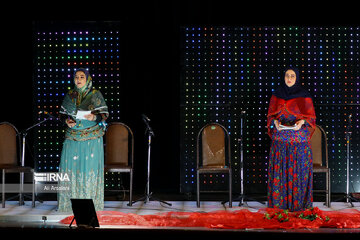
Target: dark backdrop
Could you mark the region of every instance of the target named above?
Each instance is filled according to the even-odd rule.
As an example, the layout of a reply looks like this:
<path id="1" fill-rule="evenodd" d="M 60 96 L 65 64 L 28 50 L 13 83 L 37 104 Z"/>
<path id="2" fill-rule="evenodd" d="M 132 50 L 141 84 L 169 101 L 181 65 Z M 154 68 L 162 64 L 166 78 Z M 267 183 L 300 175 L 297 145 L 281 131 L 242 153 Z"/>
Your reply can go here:
<path id="1" fill-rule="evenodd" d="M 18 5 L 11 3 L 2 9 L 1 20 L 2 24 L 1 45 L 2 72 L 1 87 L 1 109 L 0 121 L 12 122 L 20 131 L 34 124 L 33 115 L 35 110 L 32 101 L 33 48 L 32 35 L 34 21 L 47 23 L 58 22 L 95 21 L 120 21 L 123 27 L 122 77 L 121 88 L 121 116 L 124 122 L 131 123 L 136 133 L 136 185 L 137 189 L 141 189 L 145 186 L 146 162 L 146 144 L 143 125 L 140 115 L 144 113 L 150 115 L 156 135 L 153 142 L 152 163 L 152 187 L 158 191 L 179 191 L 179 145 L 180 43 L 180 26 L 196 24 L 239 25 L 273 25 L 292 24 L 351 25 L 356 24 L 356 14 L 346 6 L 336 6 L 336 9 L 328 5 L 313 6 L 309 3 L 277 6 L 271 3 L 261 3 L 253 4 L 233 1 L 136 1 L 129 3 L 122 1 L 105 1 L 90 3 L 79 3 L 63 1 L 33 2 Z M 31 162 L 31 136 L 29 139 L 28 158 Z"/>

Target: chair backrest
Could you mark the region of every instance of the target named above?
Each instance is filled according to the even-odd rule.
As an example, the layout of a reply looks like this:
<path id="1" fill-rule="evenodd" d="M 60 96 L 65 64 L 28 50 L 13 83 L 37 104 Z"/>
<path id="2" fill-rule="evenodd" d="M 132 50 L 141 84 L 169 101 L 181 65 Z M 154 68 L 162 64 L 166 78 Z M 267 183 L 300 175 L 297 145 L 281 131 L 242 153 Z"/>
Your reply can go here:
<path id="1" fill-rule="evenodd" d="M 1 124 L 0 122 L 0 165 L 17 166 L 18 164 L 17 157 L 17 141 L 19 140 L 18 136 L 18 132 L 16 128 L 11 124 L 6 122 L 2 122 Z"/>
<path id="2" fill-rule="evenodd" d="M 130 128 L 126 125 L 122 123 L 118 122 L 112 122 L 108 127 L 105 136 L 105 144 L 106 142 L 105 151 L 105 164 L 110 165 L 116 165 L 133 166 L 133 145 L 134 141 L 133 134 Z"/>
<path id="3" fill-rule="evenodd" d="M 209 167 L 222 167 L 229 166 L 230 156 L 230 152 L 228 151 L 229 143 L 229 136 L 227 130 L 221 125 L 217 123 L 211 123 L 206 125 L 199 131 L 198 140 L 198 155 L 199 155 L 200 145 L 201 143 L 201 156 L 198 156 L 198 162 L 198 166 Z M 225 160 L 228 158 L 228 161 Z"/>
<path id="4" fill-rule="evenodd" d="M 311 138 L 311 143 L 313 158 L 313 166 L 323 166 L 328 167 L 327 150 L 327 139 L 325 131 L 318 125 L 317 124 L 314 132 Z"/>

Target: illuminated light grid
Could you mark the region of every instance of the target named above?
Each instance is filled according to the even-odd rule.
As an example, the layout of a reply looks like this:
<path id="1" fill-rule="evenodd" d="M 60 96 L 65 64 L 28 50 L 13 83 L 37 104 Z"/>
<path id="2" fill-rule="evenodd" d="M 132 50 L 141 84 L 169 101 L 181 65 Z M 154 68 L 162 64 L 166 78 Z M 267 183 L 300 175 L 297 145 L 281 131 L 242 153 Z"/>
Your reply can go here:
<path id="1" fill-rule="evenodd" d="M 182 27 L 181 32 L 182 59 L 181 80 L 180 146 L 180 173 L 181 192 L 194 192 L 196 188 L 196 137 L 201 127 L 210 122 L 217 122 L 224 125 L 230 131 L 233 169 L 233 191 L 240 191 L 239 161 L 240 155 L 237 139 L 240 135 L 240 110 L 246 111 L 243 130 L 244 140 L 244 190 L 248 193 L 266 193 L 267 179 L 267 163 L 271 143 L 266 130 L 266 117 L 271 94 L 283 79 L 283 69 L 292 64 L 300 69 L 303 86 L 310 91 L 314 99 L 318 124 L 324 128 L 328 136 L 329 163 L 331 170 L 332 192 L 344 192 L 346 184 L 346 148 L 345 131 L 348 124 L 348 115 L 353 114 L 352 130 L 350 172 L 350 192 L 360 192 L 360 139 L 359 135 L 360 79 L 360 44 L 359 27 L 324 27 L 272 26 L 250 27 L 228 27 L 208 26 L 206 27 Z M 207 175 L 201 180 L 208 189 L 227 189 L 226 176 Z M 325 184 L 321 175 L 313 177 L 315 186 L 320 186 Z"/>
<path id="2" fill-rule="evenodd" d="M 83 30 L 71 31 L 61 29 L 41 30 L 40 26 L 34 33 L 34 53 L 35 57 L 34 76 L 33 80 L 34 84 L 34 101 L 36 108 L 34 115 L 34 122 L 39 122 L 45 119 L 46 115 L 39 113 L 39 111 L 46 111 L 55 116 L 59 111 L 60 106 L 64 97 L 67 92 L 74 87 L 73 78 L 74 70 L 81 67 L 88 69 L 93 79 L 93 87 L 101 91 L 108 105 L 110 116 L 108 122 L 120 120 L 119 104 L 120 92 L 119 86 L 120 80 L 120 34 L 118 29 L 108 29 L 101 31 L 93 31 L 91 27 L 87 27 Z M 34 148 L 35 168 L 37 172 L 57 172 L 59 166 L 64 135 L 65 124 L 58 121 L 50 120 L 37 127 L 34 136 Z M 119 184 L 119 177 L 117 174 L 109 173 L 105 177 L 105 184 L 107 188 L 117 187 Z"/>

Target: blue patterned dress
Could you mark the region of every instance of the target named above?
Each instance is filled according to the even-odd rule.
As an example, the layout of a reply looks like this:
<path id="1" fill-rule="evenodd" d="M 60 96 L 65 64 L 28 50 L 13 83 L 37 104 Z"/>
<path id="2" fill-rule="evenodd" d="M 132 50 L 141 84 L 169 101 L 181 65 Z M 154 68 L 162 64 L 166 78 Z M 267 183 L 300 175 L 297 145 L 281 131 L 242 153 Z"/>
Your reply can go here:
<path id="1" fill-rule="evenodd" d="M 310 136 L 309 124 L 306 122 L 299 131 L 289 130 L 284 130 L 278 131 L 273 122 L 269 125 L 272 129 L 272 140 L 268 171 L 268 207 L 275 208 L 287 209 L 291 211 L 298 211 L 312 207 L 313 198 L 312 191 L 313 178 L 312 167 L 312 150 L 309 142 Z M 283 110 L 278 113 L 277 118 L 283 125 L 292 125 L 298 120 L 294 115 L 290 114 L 285 110 Z"/>
<path id="2" fill-rule="evenodd" d="M 93 199 L 96 211 L 103 210 L 104 204 L 104 161 L 103 138 L 99 136 L 96 132 L 103 131 L 95 121 L 82 120 L 77 122 L 77 125 L 71 129 L 67 129 L 66 138 L 63 144 L 60 165 L 60 173 L 69 175 L 70 182 L 61 181 L 59 184 L 63 190 L 59 191 L 58 196 L 58 211 L 65 212 L 72 212 L 70 198 Z"/>
<path id="3" fill-rule="evenodd" d="M 71 202 L 70 198 L 87 199 L 92 199 L 94 203 L 95 209 L 97 211 L 103 210 L 104 204 L 104 157 L 103 140 L 105 121 L 108 116 L 108 109 L 104 99 L 100 91 L 92 89 L 91 77 L 89 77 L 84 92 L 77 92 L 77 89 L 71 90 L 66 95 L 62 104 L 60 113 L 67 118 L 71 118 L 76 121 L 76 125 L 71 128 L 67 128 L 65 134 L 65 140 L 63 144 L 59 169 L 60 173 L 69 177 L 70 181 L 63 181 L 59 182 L 58 203 L 58 211 L 65 212 L 72 212 Z M 86 111 L 91 111 L 96 117 L 95 121 L 91 121 L 84 119 L 76 119 L 76 115 L 79 110 Z"/>

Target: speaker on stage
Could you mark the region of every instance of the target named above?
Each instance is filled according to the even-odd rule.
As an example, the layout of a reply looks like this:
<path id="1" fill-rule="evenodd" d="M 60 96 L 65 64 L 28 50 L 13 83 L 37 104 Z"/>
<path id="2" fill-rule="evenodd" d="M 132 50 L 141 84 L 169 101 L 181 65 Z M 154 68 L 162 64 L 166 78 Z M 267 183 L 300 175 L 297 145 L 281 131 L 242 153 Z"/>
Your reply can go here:
<path id="1" fill-rule="evenodd" d="M 78 227 L 91 227 L 96 228 L 94 227 L 99 227 L 99 224 L 95 209 L 94 204 L 92 199 L 71 199 L 73 213 L 74 217 L 69 226 L 70 228 L 74 220 L 76 220 L 76 223 Z"/>

